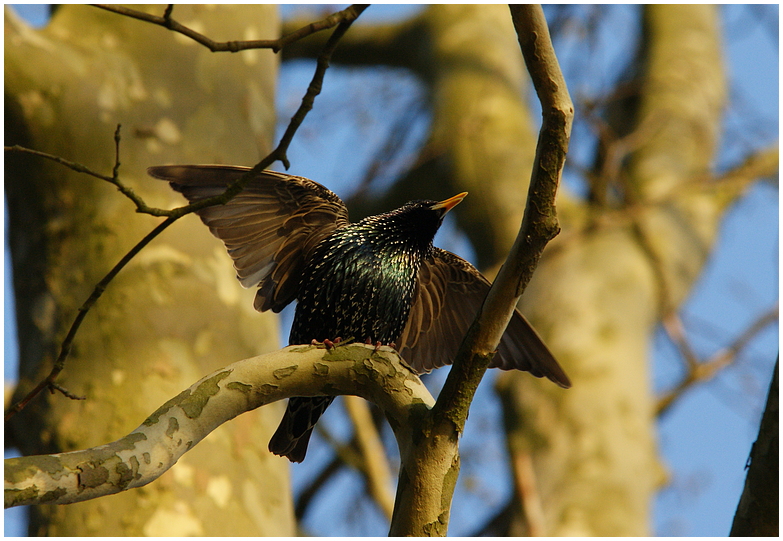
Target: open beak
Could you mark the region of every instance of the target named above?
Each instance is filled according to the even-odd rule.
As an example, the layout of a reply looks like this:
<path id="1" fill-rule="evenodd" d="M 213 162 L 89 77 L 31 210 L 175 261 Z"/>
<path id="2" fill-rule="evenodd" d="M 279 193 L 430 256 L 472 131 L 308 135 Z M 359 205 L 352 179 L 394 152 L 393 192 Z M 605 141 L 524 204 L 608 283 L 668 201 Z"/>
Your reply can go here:
<path id="1" fill-rule="evenodd" d="M 431 207 L 434 210 L 441 210 L 444 215 L 450 210 L 462 201 L 469 192 L 463 192 L 452 197 L 437 203 Z"/>

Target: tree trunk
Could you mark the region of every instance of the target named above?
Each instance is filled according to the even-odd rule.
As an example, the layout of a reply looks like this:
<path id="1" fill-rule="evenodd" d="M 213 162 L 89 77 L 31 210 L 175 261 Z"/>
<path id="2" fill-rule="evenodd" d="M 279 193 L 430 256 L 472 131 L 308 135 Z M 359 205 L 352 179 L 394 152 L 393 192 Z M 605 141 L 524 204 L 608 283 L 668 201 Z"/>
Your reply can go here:
<path id="1" fill-rule="evenodd" d="M 760 537 L 764 536 L 775 537 L 779 536 L 779 359 L 775 366 L 768 393 L 766 405 L 760 424 L 758 436 L 753 445 L 748 460 L 746 482 L 734 518 L 730 533 L 732 537 L 743 537 L 747 536 Z"/>
<path id="2" fill-rule="evenodd" d="M 543 510 L 544 535 L 580 536 L 649 536 L 651 500 L 665 477 L 656 454 L 654 405 L 650 377 L 651 336 L 662 314 L 680 305 L 695 282 L 713 245 L 722 212 L 727 202 L 703 183 L 716 153 L 726 84 L 720 55 L 720 33 L 717 9 L 713 6 L 660 6 L 645 6 L 644 56 L 635 130 L 647 130 L 643 143 L 624 170 L 625 215 L 603 207 L 603 221 L 582 225 L 565 222 L 563 235 L 552 243 L 523 299 L 523 307 L 574 381 L 573 389 L 563 394 L 517 374 L 505 374 L 499 385 L 507 410 L 510 447 L 515 452 L 532 454 L 535 493 Z"/>
<path id="3" fill-rule="evenodd" d="M 145 176 L 146 166 L 172 162 L 253 164 L 269 150 L 274 127 L 274 91 L 277 63 L 271 50 L 216 55 L 190 40 L 165 29 L 89 7 L 68 5 L 59 8 L 47 27 L 37 32 L 6 11 L 5 39 L 6 144 L 19 144 L 78 162 L 110 176 L 115 157 L 113 130 L 121 122 L 120 177 L 152 206 L 177 207 L 185 202 L 165 184 Z M 91 447 L 114 440 L 138 426 L 150 412 L 203 375 L 219 367 L 213 359 L 241 359 L 278 348 L 277 318 L 252 311 L 253 292 L 241 290 L 222 246 L 194 216 L 188 216 L 157 238 L 118 275 L 85 319 L 58 383 L 87 400 L 74 402 L 59 394 L 42 394 L 7 426 L 15 443 L 24 454 L 50 453 Z M 15 155 L 6 157 L 6 182 L 20 352 L 18 399 L 47 374 L 79 306 L 106 272 L 161 219 L 135 214 L 133 204 L 109 184 L 42 159 Z M 268 454 L 266 446 L 283 404 L 244 415 L 216 431 L 153 485 L 105 498 L 66 506 L 39 506 L 32 511 L 30 535 L 86 536 L 147 535 L 293 535 L 295 528 L 286 461 Z M 175 6 L 173 17 L 217 40 L 275 37 L 278 33 L 276 9 L 269 7 Z M 162 16 L 162 5 L 148 10 Z"/>

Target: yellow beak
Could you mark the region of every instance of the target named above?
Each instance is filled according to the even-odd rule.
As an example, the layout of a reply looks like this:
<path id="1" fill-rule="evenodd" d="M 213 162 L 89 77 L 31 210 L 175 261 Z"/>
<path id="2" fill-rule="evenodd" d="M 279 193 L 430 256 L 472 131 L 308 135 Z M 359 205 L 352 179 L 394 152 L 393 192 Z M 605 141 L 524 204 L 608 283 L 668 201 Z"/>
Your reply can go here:
<path id="1" fill-rule="evenodd" d="M 461 202 L 468 193 L 469 192 L 463 192 L 452 197 L 442 201 L 432 206 L 432 209 L 444 209 L 444 214 Z"/>

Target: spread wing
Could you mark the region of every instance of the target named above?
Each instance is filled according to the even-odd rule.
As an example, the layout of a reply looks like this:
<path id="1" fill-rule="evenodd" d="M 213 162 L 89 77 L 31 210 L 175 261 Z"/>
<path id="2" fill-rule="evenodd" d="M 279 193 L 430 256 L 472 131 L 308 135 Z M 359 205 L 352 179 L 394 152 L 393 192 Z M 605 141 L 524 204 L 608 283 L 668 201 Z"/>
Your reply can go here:
<path id="1" fill-rule="evenodd" d="M 489 282 L 467 261 L 445 250 L 435 248 L 420 269 L 417 293 L 408 321 L 400 340 L 400 354 L 419 374 L 451 363 L 463 338 L 481 306 L 490 286 Z M 506 370 L 515 369 L 526 371 L 537 377 L 546 377 L 564 388 L 571 387 L 570 380 L 536 332 L 520 312 L 516 309 L 498 348 L 498 352 L 489 366 Z"/>
<path id="2" fill-rule="evenodd" d="M 242 192 L 225 204 L 205 208 L 196 212 L 212 233 L 223 241 L 234 263 L 238 278 L 244 287 L 260 286 L 253 305 L 259 311 L 271 310 L 278 312 L 295 299 L 300 277 L 309 254 L 316 245 L 336 229 L 348 223 L 347 209 L 338 196 L 318 183 L 305 178 L 265 170 L 251 180 Z M 151 167 L 147 171 L 153 177 L 168 181 L 174 190 L 182 193 L 190 203 L 220 194 L 232 183 L 248 171 L 246 167 L 209 165 L 176 165 Z"/>

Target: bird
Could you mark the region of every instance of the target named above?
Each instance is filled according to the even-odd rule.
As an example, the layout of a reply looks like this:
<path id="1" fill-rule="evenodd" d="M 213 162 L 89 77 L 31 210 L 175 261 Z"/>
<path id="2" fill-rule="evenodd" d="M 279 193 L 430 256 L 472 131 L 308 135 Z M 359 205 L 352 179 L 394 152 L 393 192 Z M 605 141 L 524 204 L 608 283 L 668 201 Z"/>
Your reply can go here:
<path id="1" fill-rule="evenodd" d="M 455 254 L 433 246 L 433 239 L 446 214 L 466 197 L 464 192 L 442 201 L 416 200 L 388 212 L 350 223 L 346 205 L 333 191 L 307 178 L 266 170 L 253 174 L 241 192 L 225 204 L 207 207 L 196 211 L 213 235 L 222 240 L 233 262 L 240 284 L 246 288 L 258 286 L 254 301 L 255 310 L 279 312 L 290 303 L 297 302 L 289 340 L 289 345 L 332 341 L 344 336 L 374 344 L 396 345 L 399 354 L 418 375 L 451 363 L 491 284 L 472 264 Z M 571 386 L 570 380 L 540 337 L 520 312 L 516 309 L 489 367 L 527 371 L 537 377 L 545 377 L 565 389 Z M 281 422 L 268 445 L 270 451 L 293 462 L 303 462 L 314 425 L 335 397 L 291 397 Z M 149 176 L 166 181 L 192 203 L 223 193 L 229 185 L 250 171 L 248 167 L 216 165 L 165 165 L 148 168 Z"/>

